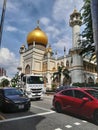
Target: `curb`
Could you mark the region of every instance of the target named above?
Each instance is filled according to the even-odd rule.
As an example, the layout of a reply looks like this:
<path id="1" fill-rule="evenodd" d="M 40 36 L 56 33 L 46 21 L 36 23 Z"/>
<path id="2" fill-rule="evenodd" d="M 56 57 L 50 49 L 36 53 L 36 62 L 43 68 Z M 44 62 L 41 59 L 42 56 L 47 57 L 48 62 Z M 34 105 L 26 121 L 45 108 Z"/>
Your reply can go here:
<path id="1" fill-rule="evenodd" d="M 49 95 L 54 95 L 54 92 L 47 92 L 44 94 Z"/>

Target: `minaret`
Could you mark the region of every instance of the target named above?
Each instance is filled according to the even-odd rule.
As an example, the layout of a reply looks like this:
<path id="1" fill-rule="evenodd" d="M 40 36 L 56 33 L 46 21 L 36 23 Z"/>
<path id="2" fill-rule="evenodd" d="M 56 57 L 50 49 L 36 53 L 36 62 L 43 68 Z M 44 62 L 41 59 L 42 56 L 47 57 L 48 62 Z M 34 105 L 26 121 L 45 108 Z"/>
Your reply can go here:
<path id="1" fill-rule="evenodd" d="M 73 12 L 70 16 L 70 19 L 69 23 L 72 28 L 72 49 L 70 49 L 70 53 L 72 60 L 72 67 L 70 71 L 71 71 L 71 73 L 72 83 L 76 83 L 78 82 L 82 83 L 84 82 L 83 71 L 83 60 L 81 55 L 80 57 L 80 53 L 82 49 L 80 48 L 82 47 L 79 47 L 78 43 L 80 31 L 80 27 L 82 23 L 81 19 L 81 15 L 75 8 Z"/>
<path id="2" fill-rule="evenodd" d="M 18 68 L 17 69 L 19 70 L 19 74 L 21 74 L 23 71 L 23 55 L 25 51 L 26 50 L 25 45 L 22 45 L 20 48 L 19 52 L 20 54 L 20 63 Z"/>
<path id="3" fill-rule="evenodd" d="M 72 44 L 73 42 L 72 47 L 74 48 L 79 46 L 78 43 L 80 31 L 80 27 L 82 23 L 81 19 L 81 15 L 75 8 L 73 12 L 70 16 L 70 20 L 69 23 L 72 28 Z"/>
<path id="4" fill-rule="evenodd" d="M 51 60 L 50 60 L 53 54 L 52 49 L 50 44 L 48 44 L 48 45 L 45 52 L 47 64 L 47 72 L 46 76 L 48 81 L 47 86 L 48 89 L 52 88 L 51 87 L 51 70 L 50 72 L 51 68 Z"/>

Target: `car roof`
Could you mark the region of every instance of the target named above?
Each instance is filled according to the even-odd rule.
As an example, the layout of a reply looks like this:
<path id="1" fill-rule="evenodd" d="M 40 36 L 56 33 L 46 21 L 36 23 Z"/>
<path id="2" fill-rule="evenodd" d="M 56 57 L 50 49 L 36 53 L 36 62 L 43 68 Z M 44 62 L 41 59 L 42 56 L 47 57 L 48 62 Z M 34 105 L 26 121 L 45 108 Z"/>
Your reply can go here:
<path id="1" fill-rule="evenodd" d="M 9 89 L 17 89 L 13 87 L 0 87 L 0 89 L 4 90 Z"/>
<path id="2" fill-rule="evenodd" d="M 91 90 L 96 90 L 92 88 L 88 88 L 84 87 L 83 88 L 79 87 L 78 88 L 76 87 L 74 88 L 70 88 L 64 89 L 56 93 L 60 93 L 64 91 L 71 90 L 78 90 L 82 91 Z"/>
<path id="3" fill-rule="evenodd" d="M 72 88 L 68 88 L 64 90 L 61 91 L 70 90 L 79 90 L 83 91 L 88 90 L 96 90 L 92 88 L 82 87 L 84 88 L 78 87 L 74 87 Z"/>

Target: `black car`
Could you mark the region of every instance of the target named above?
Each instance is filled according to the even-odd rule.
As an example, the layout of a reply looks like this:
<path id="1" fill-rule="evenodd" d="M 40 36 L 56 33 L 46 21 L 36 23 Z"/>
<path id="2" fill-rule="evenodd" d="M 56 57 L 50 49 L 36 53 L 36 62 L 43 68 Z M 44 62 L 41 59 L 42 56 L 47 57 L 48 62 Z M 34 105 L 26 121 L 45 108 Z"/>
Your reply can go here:
<path id="1" fill-rule="evenodd" d="M 0 88 L 0 110 L 3 111 L 10 111 L 25 110 L 29 110 L 30 106 L 31 102 L 30 104 L 30 99 L 25 95 L 24 95 L 22 91 L 16 88 L 10 87 L 2 87 L 4 88 Z"/>

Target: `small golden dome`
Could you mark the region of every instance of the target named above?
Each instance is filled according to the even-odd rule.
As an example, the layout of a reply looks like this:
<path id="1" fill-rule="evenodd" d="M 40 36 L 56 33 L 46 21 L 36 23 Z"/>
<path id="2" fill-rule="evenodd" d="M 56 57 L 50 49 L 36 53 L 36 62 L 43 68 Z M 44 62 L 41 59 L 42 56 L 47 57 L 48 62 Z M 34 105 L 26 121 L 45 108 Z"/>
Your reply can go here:
<path id="1" fill-rule="evenodd" d="M 34 30 L 29 33 L 27 37 L 27 41 L 28 45 L 34 42 L 35 40 L 35 43 L 39 43 L 45 45 L 46 46 L 48 42 L 48 39 L 45 33 L 38 27 L 37 26 Z"/>
<path id="2" fill-rule="evenodd" d="M 73 13 L 69 16 L 72 17 L 76 16 L 74 15 L 80 16 L 81 14 L 76 10 L 78 9 L 74 9 Z"/>
<path id="3" fill-rule="evenodd" d="M 25 47 L 24 43 L 21 47 L 22 48 L 24 49 Z"/>
<path id="4" fill-rule="evenodd" d="M 49 53 L 48 52 L 52 53 L 52 48 L 48 47 L 50 48 L 46 48 L 45 53 Z"/>

